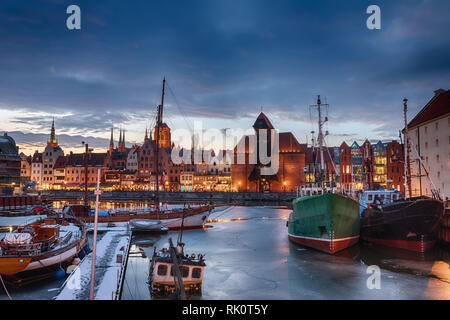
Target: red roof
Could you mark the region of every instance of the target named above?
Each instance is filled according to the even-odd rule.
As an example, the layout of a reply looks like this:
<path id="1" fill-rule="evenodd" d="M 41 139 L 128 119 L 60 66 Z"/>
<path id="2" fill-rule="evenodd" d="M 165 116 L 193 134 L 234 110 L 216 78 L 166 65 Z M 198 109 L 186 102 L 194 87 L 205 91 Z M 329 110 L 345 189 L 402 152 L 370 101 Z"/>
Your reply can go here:
<path id="1" fill-rule="evenodd" d="M 273 125 L 272 124 L 265 114 L 262 111 L 259 116 L 257 118 L 253 126 L 253 128 L 258 129 L 274 129 Z"/>
<path id="2" fill-rule="evenodd" d="M 425 106 L 413 119 L 408 125 L 408 128 L 412 128 L 417 126 L 423 123 L 439 117 L 449 113 L 450 111 L 450 90 L 445 91 L 443 90 L 438 90 L 435 95 Z"/>

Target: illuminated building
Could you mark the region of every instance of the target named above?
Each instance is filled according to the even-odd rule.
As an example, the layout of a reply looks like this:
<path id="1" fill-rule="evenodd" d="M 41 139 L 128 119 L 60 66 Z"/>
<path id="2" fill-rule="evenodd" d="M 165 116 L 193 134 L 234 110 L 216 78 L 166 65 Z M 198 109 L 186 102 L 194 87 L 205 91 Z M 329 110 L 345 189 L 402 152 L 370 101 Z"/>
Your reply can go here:
<path id="1" fill-rule="evenodd" d="M 450 90 L 439 89 L 434 92 L 435 94 L 431 99 L 413 119 L 408 123 L 410 147 L 412 196 L 426 195 L 431 196 L 433 187 L 432 182 L 445 201 L 445 199 L 450 196 Z M 425 168 L 420 166 L 419 156 Z M 429 178 L 426 177 L 426 170 L 429 174 Z"/>
<path id="2" fill-rule="evenodd" d="M 42 183 L 41 187 L 44 189 L 48 189 L 53 187 L 54 181 L 54 177 L 53 168 L 56 161 L 59 157 L 64 155 L 63 151 L 59 145 L 55 135 L 55 123 L 53 119 L 51 131 L 50 138 L 47 142 L 47 146 L 46 146 L 42 155 L 42 161 L 43 165 L 42 172 Z"/>
<path id="3" fill-rule="evenodd" d="M 250 136 L 244 136 L 234 149 L 233 154 L 234 160 L 231 166 L 231 173 L 232 191 L 243 192 L 295 192 L 297 186 L 304 185 L 305 181 L 304 166 L 305 168 L 305 152 L 293 134 L 290 132 L 279 133 L 279 145 L 278 156 L 279 154 L 278 172 L 272 175 L 268 175 L 264 176 L 260 175 L 260 169 L 264 167 L 260 161 L 259 156 L 256 157 L 256 164 L 252 164 L 250 159 L 255 158 L 255 151 L 258 156 L 257 150 L 250 148 L 250 137 L 256 141 L 256 147 L 260 142 L 266 145 L 266 150 L 271 150 L 271 140 L 270 133 L 265 137 L 259 134 L 259 129 L 273 129 L 273 126 L 265 114 L 261 113 L 256 120 L 253 126 L 256 135 Z M 240 158 L 245 159 L 243 164 L 237 163 Z M 243 150 L 237 149 L 240 144 L 244 146 Z"/>

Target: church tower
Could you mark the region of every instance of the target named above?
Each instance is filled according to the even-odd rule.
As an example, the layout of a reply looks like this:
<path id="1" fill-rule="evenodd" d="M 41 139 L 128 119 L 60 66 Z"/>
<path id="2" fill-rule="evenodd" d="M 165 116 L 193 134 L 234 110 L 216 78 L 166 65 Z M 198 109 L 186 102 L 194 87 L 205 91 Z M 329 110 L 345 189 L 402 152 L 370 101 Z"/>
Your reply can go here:
<path id="1" fill-rule="evenodd" d="M 49 145 L 56 148 L 58 145 L 58 143 L 55 134 L 55 129 L 54 118 L 53 118 L 51 131 L 50 138 L 47 142 L 47 145 Z"/>
<path id="2" fill-rule="evenodd" d="M 114 145 L 113 132 L 113 128 L 112 126 L 111 131 L 110 143 L 109 148 L 109 153 L 112 154 L 114 150 Z"/>

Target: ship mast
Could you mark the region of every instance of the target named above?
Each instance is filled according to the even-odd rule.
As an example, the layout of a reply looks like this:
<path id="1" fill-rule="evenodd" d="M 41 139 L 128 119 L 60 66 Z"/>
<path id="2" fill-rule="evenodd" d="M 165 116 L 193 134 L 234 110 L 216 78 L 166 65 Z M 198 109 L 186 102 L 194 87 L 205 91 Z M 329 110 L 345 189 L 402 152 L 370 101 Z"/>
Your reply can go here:
<path id="1" fill-rule="evenodd" d="M 164 103 L 165 87 L 165 81 L 166 83 L 165 76 L 163 80 L 162 92 L 161 103 L 158 107 L 158 111 L 155 130 L 156 149 L 155 152 L 156 158 L 155 156 L 156 165 L 155 163 L 156 173 L 156 207 L 157 213 L 159 216 L 160 208 L 159 185 L 159 141 L 160 129 L 162 124 L 163 110 Z"/>
<path id="2" fill-rule="evenodd" d="M 407 190 L 409 194 L 409 198 L 413 197 L 412 196 L 411 183 L 410 175 L 411 177 L 410 160 L 410 153 L 408 134 L 407 112 L 407 105 L 408 99 L 405 98 L 403 101 L 404 103 L 404 121 L 405 125 L 404 134 L 404 178 L 405 198 L 406 200 Z"/>
<path id="3" fill-rule="evenodd" d="M 318 95 L 317 101 L 317 105 L 313 105 L 313 107 L 317 107 L 318 109 L 318 125 L 319 129 L 318 138 L 319 149 L 320 159 L 320 168 L 321 178 L 322 188 L 323 186 L 324 174 L 325 166 L 323 154 L 323 140 L 324 138 L 322 130 L 323 124 L 327 121 L 326 117 L 324 121 L 322 121 L 321 108 L 321 106 L 328 105 L 326 104 L 322 104 L 321 102 L 320 95 Z"/>

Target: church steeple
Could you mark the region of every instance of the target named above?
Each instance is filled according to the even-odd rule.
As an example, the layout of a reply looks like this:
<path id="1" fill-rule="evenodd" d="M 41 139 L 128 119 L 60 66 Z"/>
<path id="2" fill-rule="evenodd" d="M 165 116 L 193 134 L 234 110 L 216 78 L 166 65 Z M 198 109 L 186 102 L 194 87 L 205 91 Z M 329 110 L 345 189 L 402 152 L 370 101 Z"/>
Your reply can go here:
<path id="1" fill-rule="evenodd" d="M 47 145 L 52 145 L 50 146 L 57 147 L 58 145 L 58 143 L 56 138 L 55 131 L 54 116 L 53 118 L 51 131 L 50 138 L 47 142 Z"/>
<path id="2" fill-rule="evenodd" d="M 122 150 L 123 152 L 126 151 L 125 138 L 125 130 L 123 130 L 122 144 L 121 148 L 122 146 Z"/>
<path id="3" fill-rule="evenodd" d="M 118 151 L 120 151 L 122 142 L 122 130 L 120 127 L 119 138 L 118 147 Z"/>
<path id="4" fill-rule="evenodd" d="M 111 127 L 111 134 L 110 141 L 109 152 L 112 153 L 114 149 L 114 145 L 113 132 L 113 127 Z"/>
<path id="5" fill-rule="evenodd" d="M 148 139 L 148 131 L 147 126 L 145 130 L 145 136 L 144 141 L 145 143 Z"/>

